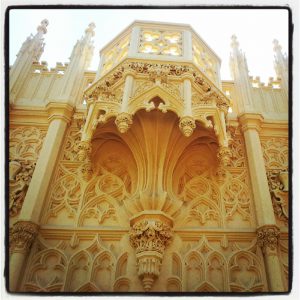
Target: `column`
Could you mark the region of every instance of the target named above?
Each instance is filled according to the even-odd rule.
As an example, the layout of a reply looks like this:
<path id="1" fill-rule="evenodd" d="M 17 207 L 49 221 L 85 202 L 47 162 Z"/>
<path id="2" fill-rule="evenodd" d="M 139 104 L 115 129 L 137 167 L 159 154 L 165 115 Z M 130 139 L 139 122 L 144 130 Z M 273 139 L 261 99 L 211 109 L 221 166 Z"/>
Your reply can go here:
<path id="1" fill-rule="evenodd" d="M 73 112 L 73 108 L 69 105 L 65 103 L 48 103 L 47 108 L 50 122 L 46 136 L 33 174 L 32 179 L 25 198 L 20 214 L 18 222 L 14 224 L 10 236 L 10 250 L 11 252 L 9 273 L 10 277 L 10 291 L 17 291 L 19 282 L 23 275 L 22 268 L 29 252 L 31 246 L 38 232 L 40 216 L 48 189 L 60 150 L 64 135 Z"/>
<path id="2" fill-rule="evenodd" d="M 179 127 L 183 134 L 187 137 L 191 136 L 193 132 L 196 127 L 194 118 L 192 116 L 192 88 L 191 81 L 189 78 L 185 78 L 183 83 L 183 87 L 184 107 L 183 116 L 180 118 Z"/>
<path id="3" fill-rule="evenodd" d="M 281 277 L 281 268 L 277 252 L 277 245 L 280 232 L 276 224 L 272 203 L 270 195 L 261 145 L 259 135 L 260 128 L 264 118 L 260 114 L 245 113 L 238 117 L 241 125 L 245 140 L 248 162 L 254 200 L 258 225 L 257 233 L 258 243 L 262 248 L 270 291 L 284 291 L 283 281 Z"/>
<path id="4" fill-rule="evenodd" d="M 125 133 L 130 127 L 132 123 L 132 116 L 128 111 L 128 105 L 132 90 L 134 78 L 131 74 L 127 74 L 125 78 L 124 89 L 123 94 L 121 107 L 121 111 L 116 118 L 115 123 L 118 129 L 121 133 Z"/>

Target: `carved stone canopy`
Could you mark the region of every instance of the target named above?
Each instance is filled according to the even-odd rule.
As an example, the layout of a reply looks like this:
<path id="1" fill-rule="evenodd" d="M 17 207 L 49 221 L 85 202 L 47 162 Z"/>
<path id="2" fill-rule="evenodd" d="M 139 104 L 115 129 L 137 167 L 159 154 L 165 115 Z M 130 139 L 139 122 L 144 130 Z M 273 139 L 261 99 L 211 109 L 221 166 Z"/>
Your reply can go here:
<path id="1" fill-rule="evenodd" d="M 118 129 L 122 133 L 126 133 L 132 124 L 133 118 L 137 111 L 145 109 L 147 112 L 152 110 L 157 109 L 163 112 L 172 111 L 179 117 L 178 125 L 184 135 L 187 137 L 191 136 L 197 125 L 209 129 L 213 129 L 221 147 L 228 147 L 228 140 L 226 132 L 226 116 L 228 112 L 229 104 L 229 100 L 218 87 L 217 87 L 191 63 L 167 62 L 155 62 L 140 60 L 126 59 L 115 68 L 93 83 L 85 92 L 85 97 L 87 100 L 87 115 L 82 132 L 82 141 L 91 141 L 97 126 L 105 123 L 111 118 L 115 118 L 115 123 Z M 158 97 L 163 100 L 157 107 L 152 100 Z M 190 81 L 190 85 L 185 83 Z M 127 80 L 128 76 L 132 79 Z"/>

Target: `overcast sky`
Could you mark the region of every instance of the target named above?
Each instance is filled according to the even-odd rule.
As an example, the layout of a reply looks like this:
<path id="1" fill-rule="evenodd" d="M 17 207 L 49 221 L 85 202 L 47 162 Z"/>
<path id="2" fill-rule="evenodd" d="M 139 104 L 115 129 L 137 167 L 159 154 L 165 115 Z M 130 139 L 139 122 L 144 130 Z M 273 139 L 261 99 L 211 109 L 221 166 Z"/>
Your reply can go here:
<path id="1" fill-rule="evenodd" d="M 9 60 L 12 65 L 17 53 L 25 39 L 32 33 L 36 34 L 36 28 L 42 19 L 47 18 L 49 22 L 48 32 L 45 36 L 45 51 L 40 59 L 48 62 L 49 67 L 54 67 L 57 62 L 68 62 L 73 47 L 78 39 L 80 39 L 89 23 L 93 21 L 96 25 L 94 41 L 95 47 L 94 55 L 90 69 L 96 70 L 99 63 L 99 50 L 130 24 L 135 20 L 148 20 L 190 24 L 194 29 L 216 53 L 222 59 L 221 72 L 222 80 L 231 79 L 229 68 L 230 38 L 233 34 L 237 35 L 240 47 L 246 54 L 250 75 L 261 77 L 262 81 L 267 82 L 268 77 L 276 75 L 273 66 L 274 55 L 272 42 L 274 38 L 278 39 L 283 48 L 283 52 L 288 52 L 288 11 L 284 9 L 184 9 L 102 9 L 45 9 L 41 10 L 25 9 L 10 10 L 9 27 Z"/>

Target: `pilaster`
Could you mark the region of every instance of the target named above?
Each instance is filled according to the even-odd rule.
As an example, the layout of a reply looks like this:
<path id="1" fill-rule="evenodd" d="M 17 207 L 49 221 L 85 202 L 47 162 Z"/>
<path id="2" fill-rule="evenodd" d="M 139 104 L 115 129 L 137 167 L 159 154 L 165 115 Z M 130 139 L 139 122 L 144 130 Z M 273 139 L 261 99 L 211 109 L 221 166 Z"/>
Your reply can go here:
<path id="1" fill-rule="evenodd" d="M 261 226 L 268 224 L 275 224 L 275 218 L 267 180 L 265 165 L 260 141 L 259 134 L 263 120 L 263 117 L 259 114 L 249 113 L 245 113 L 239 116 L 239 121 L 244 135 L 250 176 L 251 180 L 255 204 L 258 225 Z"/>
<path id="2" fill-rule="evenodd" d="M 261 247 L 264 257 L 265 265 L 267 273 L 267 278 L 270 291 L 275 292 L 280 292 L 284 291 L 284 285 L 282 277 L 281 267 L 278 255 L 278 246 L 280 234 L 279 228 L 275 225 L 265 225 L 257 228 L 257 244 Z"/>
<path id="3" fill-rule="evenodd" d="M 12 292 L 17 291 L 17 290 L 21 276 L 23 273 L 24 262 L 38 233 L 39 227 L 36 223 L 29 221 L 19 221 L 14 224 L 10 232 L 9 247 L 10 252 L 9 269 L 9 290 Z"/>
<path id="4" fill-rule="evenodd" d="M 24 220 L 31 221 L 39 225 L 39 220 L 40 214 L 46 194 L 51 178 L 63 139 L 67 126 L 71 119 L 73 109 L 68 103 L 49 103 L 47 106 L 47 110 L 50 122 L 46 136 L 32 178 L 31 183 L 28 189 L 20 215 L 20 220 Z"/>

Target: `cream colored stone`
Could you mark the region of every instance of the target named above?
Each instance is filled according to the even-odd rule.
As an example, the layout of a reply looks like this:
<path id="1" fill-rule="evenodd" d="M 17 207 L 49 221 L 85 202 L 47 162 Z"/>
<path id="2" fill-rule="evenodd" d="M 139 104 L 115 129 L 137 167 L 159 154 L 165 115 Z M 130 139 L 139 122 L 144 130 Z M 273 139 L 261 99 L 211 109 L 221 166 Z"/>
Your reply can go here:
<path id="1" fill-rule="evenodd" d="M 45 21 L 40 25 L 37 36 L 26 41 L 11 71 L 10 102 L 10 220 L 10 291 L 51 292 L 65 291 L 78 292 L 279 292 L 288 290 L 288 222 L 288 125 L 287 72 L 286 61 L 276 43 L 276 71 L 282 79 L 270 79 L 267 87 L 261 84 L 259 78 L 249 78 L 246 59 L 239 49 L 236 37 L 232 41 L 231 65 L 234 81 L 221 82 L 219 58 L 189 25 L 135 21 L 100 51 L 101 58 L 97 72 L 87 70 L 93 50 L 92 41 L 95 26 L 91 23 L 74 48 L 69 63 L 57 63 L 56 67 L 49 70 L 45 62 L 32 63 L 33 58 L 25 46 L 37 43 L 38 59 L 43 50 L 41 39 L 46 30 Z"/>

